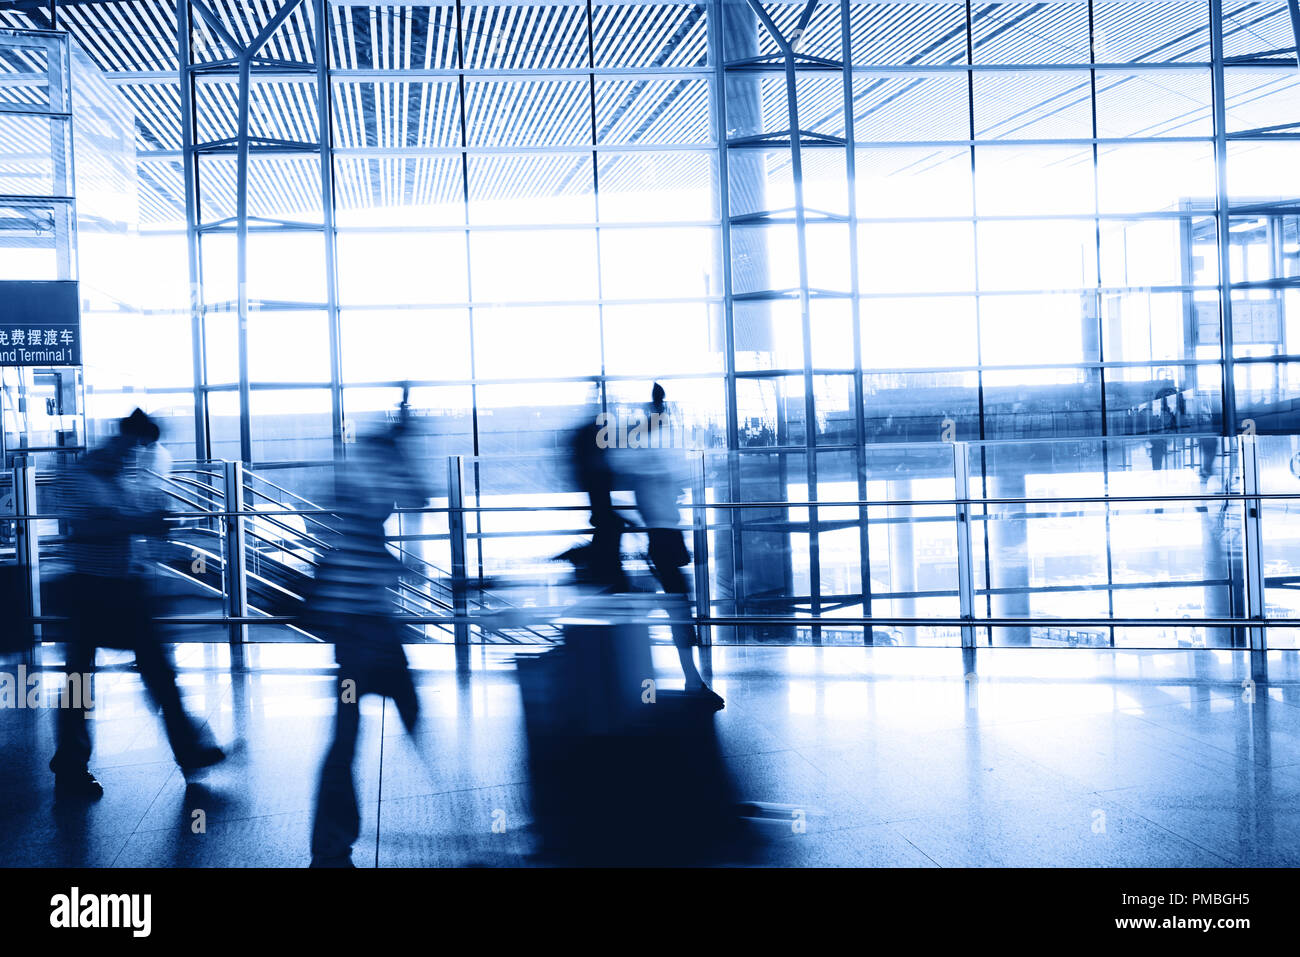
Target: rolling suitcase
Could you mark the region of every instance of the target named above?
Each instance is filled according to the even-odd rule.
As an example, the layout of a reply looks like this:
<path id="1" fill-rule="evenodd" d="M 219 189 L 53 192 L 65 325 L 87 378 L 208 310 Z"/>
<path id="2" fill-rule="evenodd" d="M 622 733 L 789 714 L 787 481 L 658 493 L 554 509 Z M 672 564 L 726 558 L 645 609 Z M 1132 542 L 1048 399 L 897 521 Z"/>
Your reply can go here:
<path id="1" fill-rule="evenodd" d="M 732 788 L 714 730 L 712 709 L 691 694 L 653 690 L 648 628 L 641 624 L 583 624 L 564 627 L 564 645 L 518 661 L 528 743 L 533 813 L 544 859 L 551 863 L 586 865 L 686 865 L 733 861 L 743 856 L 743 833 Z"/>

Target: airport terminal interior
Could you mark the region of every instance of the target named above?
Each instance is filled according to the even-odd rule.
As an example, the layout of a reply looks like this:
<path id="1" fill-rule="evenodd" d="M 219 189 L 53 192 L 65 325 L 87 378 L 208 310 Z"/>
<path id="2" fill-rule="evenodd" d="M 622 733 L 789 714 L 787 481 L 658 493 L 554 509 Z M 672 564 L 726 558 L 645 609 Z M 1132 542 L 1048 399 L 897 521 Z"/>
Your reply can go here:
<path id="1" fill-rule="evenodd" d="M 0 777 L 0 866 L 492 866 L 650 864 L 895 867 L 1300 866 L 1300 0 L 614 0 L 371 2 L 359 0 L 0 0 Z"/>

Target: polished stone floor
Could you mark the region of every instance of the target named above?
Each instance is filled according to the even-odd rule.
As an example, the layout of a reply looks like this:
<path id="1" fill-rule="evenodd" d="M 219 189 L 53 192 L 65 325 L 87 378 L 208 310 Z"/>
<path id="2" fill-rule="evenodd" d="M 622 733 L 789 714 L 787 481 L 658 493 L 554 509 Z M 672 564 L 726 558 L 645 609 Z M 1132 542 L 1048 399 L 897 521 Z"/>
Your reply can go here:
<path id="1" fill-rule="evenodd" d="M 1194 866 L 1300 864 L 1300 652 L 1273 652 L 1255 684 L 1245 655 L 1230 652 L 1003 649 L 980 651 L 973 664 L 955 649 L 758 647 L 712 649 L 712 682 L 728 703 L 714 720 L 743 799 L 769 804 L 761 861 L 776 866 Z M 46 763 L 52 751 L 54 714 L 47 709 L 0 711 L 0 865 L 173 866 L 305 866 L 313 793 L 334 707 L 330 649 L 306 645 L 250 645 L 233 668 L 228 646 L 187 644 L 176 647 L 185 702 L 231 750 L 231 758 L 188 790 L 145 699 L 138 677 L 117 653 L 103 653 L 96 689 L 94 770 L 107 792 L 97 804 L 56 801 Z M 521 701 L 511 656 L 502 648 L 411 647 L 424 708 L 418 756 L 391 708 L 366 698 L 358 763 L 363 829 L 353 857 L 358 866 L 524 865 L 534 862 Z M 655 652 L 664 687 L 673 687 L 674 650 L 664 646 Z"/>

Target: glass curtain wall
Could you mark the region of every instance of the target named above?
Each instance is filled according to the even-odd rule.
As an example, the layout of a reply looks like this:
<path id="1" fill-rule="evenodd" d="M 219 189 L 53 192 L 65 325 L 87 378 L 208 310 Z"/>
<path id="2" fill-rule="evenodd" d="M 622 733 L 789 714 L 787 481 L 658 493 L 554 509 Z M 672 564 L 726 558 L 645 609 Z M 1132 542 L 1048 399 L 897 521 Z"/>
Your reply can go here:
<path id="1" fill-rule="evenodd" d="M 554 450 L 587 402 L 609 406 L 647 401 L 652 380 L 658 377 L 685 411 L 697 443 L 721 446 L 726 437 L 717 163 L 705 6 L 694 4 L 470 4 L 385 7 L 339 5 L 331 8 L 333 146 L 344 411 L 350 430 L 394 407 L 399 379 L 414 385 L 413 404 L 430 415 L 439 452 L 496 455 Z"/>
<path id="2" fill-rule="evenodd" d="M 614 410 L 643 402 L 658 379 L 684 423 L 683 442 L 712 452 L 700 492 L 718 504 L 797 503 L 710 510 L 713 613 L 820 617 L 824 627 L 755 626 L 730 638 L 951 643 L 953 629 L 830 627 L 831 617 L 957 615 L 961 600 L 951 509 L 907 503 L 957 495 L 953 442 L 969 442 L 970 493 L 999 499 L 1241 491 L 1236 433 L 1266 434 L 1270 489 L 1292 490 L 1300 275 L 1300 86 L 1294 6 L 1286 0 L 1063 0 L 1036 4 L 783 2 L 489 4 L 215 3 L 182 28 L 171 0 L 68 6 L 61 20 L 135 110 L 141 236 L 149 234 L 158 270 L 195 277 L 196 337 L 167 353 L 177 417 L 194 414 L 197 453 L 266 465 L 326 462 L 393 409 L 404 383 L 429 426 L 429 454 L 483 456 L 499 463 L 490 483 L 475 468 L 466 485 L 526 505 L 561 499 L 559 474 L 527 474 L 518 457 L 557 450 L 564 430 L 595 402 Z M 989 503 L 973 516 L 973 612 L 985 617 L 1240 614 L 1240 520 L 1202 521 L 1171 509 Z M 242 290 L 237 258 L 239 81 L 223 60 L 269 28 L 266 46 L 249 66 L 247 253 Z M 1280 505 L 1277 534 L 1264 542 L 1283 605 L 1295 536 Z M 94 389 L 156 380 L 156 370 L 128 350 Z M 194 184 L 185 184 L 185 101 L 177 36 L 189 37 L 190 86 Z M 1155 583 L 1153 541 L 1172 543 L 1195 558 Z M 1151 643 L 1151 631 L 1112 629 L 1048 640 Z M 1014 628 L 985 628 L 981 641 L 1040 641 Z M 504 544 L 498 562 L 479 551 L 480 570 L 510 567 Z M 196 240 L 187 264 L 186 188 Z"/>

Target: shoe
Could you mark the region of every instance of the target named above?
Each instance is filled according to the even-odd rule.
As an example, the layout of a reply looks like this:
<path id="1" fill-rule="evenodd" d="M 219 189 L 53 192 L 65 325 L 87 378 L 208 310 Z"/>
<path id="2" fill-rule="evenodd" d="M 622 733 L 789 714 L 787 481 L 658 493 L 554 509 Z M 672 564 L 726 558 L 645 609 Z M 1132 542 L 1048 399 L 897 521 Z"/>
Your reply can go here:
<path id="1" fill-rule="evenodd" d="M 177 759 L 183 773 L 187 776 L 192 773 L 215 765 L 225 760 L 226 754 L 220 747 L 214 744 L 198 746 L 182 758 Z"/>
<path id="2" fill-rule="evenodd" d="M 58 797 L 80 798 L 95 800 L 102 798 L 104 791 L 102 784 L 88 770 L 56 772 L 55 783 L 55 792 Z"/>
<path id="3" fill-rule="evenodd" d="M 719 711 L 725 708 L 725 700 L 706 685 L 702 685 L 696 689 L 690 689 L 687 693 L 695 697 L 705 704 L 709 705 L 714 712 Z"/>
<path id="4" fill-rule="evenodd" d="M 356 867 L 351 858 L 350 853 L 344 856 L 334 857 L 313 857 L 309 866 L 311 868 L 332 868 L 355 869 Z"/>

